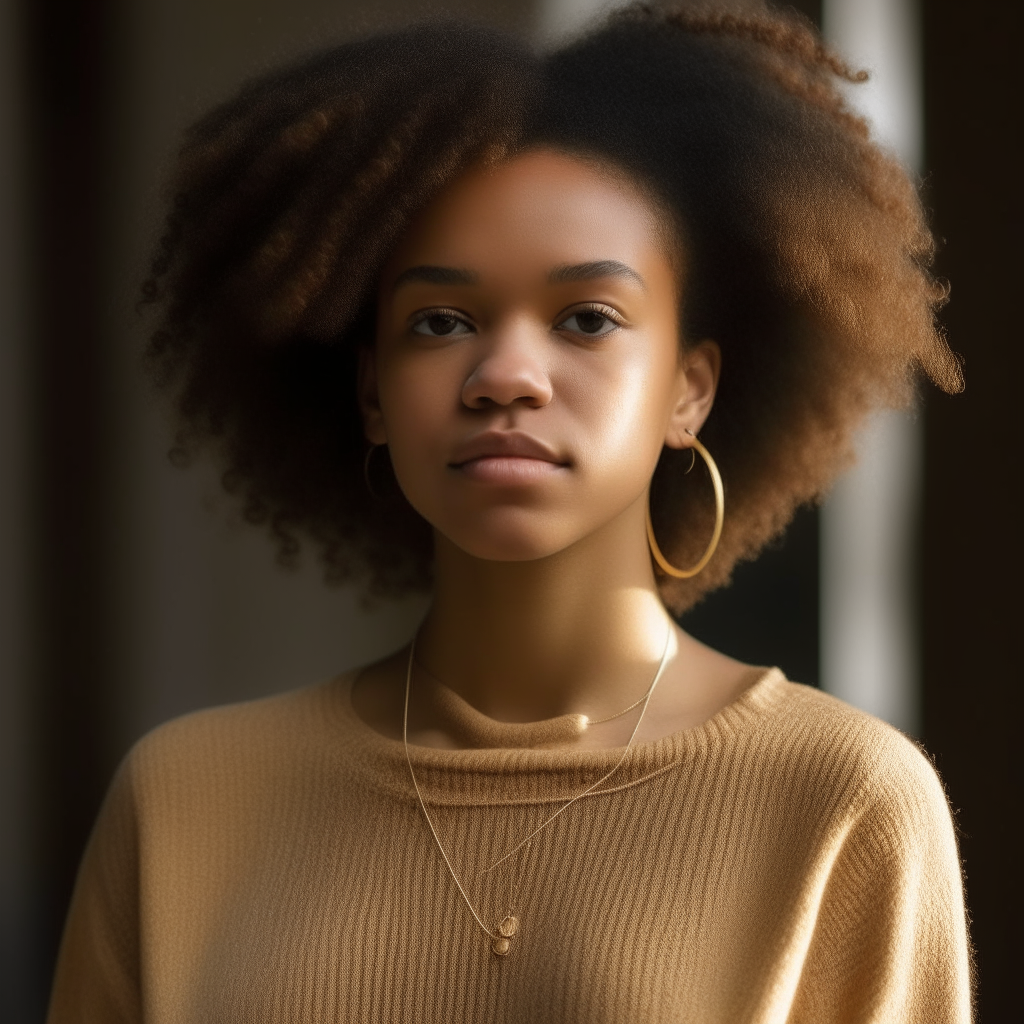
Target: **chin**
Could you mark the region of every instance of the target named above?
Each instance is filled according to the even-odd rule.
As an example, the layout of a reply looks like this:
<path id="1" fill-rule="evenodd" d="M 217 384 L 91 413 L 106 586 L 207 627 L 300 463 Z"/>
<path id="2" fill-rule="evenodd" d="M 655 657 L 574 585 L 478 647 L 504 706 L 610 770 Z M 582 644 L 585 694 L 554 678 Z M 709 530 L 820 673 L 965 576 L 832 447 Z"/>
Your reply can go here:
<path id="1" fill-rule="evenodd" d="M 542 545 L 525 540 L 499 539 L 487 538 L 468 543 L 453 542 L 467 554 L 482 561 L 505 562 L 524 562 L 538 560 L 557 553 L 562 547 Z"/>
<path id="2" fill-rule="evenodd" d="M 577 536 L 568 534 L 563 525 L 552 521 L 551 514 L 541 515 L 504 515 L 489 517 L 474 516 L 473 524 L 448 524 L 436 526 L 454 545 L 472 557 L 488 561 L 509 562 L 530 561 L 544 558 L 555 554 L 572 544 Z"/>
<path id="3" fill-rule="evenodd" d="M 448 534 L 450 541 L 467 554 L 482 560 L 504 562 L 532 561 L 554 555 L 568 545 L 552 538 L 547 538 L 528 532 L 493 532 L 476 530 L 471 535 L 453 536 Z"/>

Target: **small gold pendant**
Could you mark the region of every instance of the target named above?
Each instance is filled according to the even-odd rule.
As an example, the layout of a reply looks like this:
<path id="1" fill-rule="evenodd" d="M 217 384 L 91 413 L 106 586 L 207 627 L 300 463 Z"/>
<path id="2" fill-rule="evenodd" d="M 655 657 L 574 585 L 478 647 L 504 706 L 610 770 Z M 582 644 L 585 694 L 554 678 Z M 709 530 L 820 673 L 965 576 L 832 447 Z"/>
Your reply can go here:
<path id="1" fill-rule="evenodd" d="M 507 915 L 497 926 L 498 935 L 493 937 L 491 947 L 494 954 L 502 957 L 509 954 L 511 947 L 511 938 L 518 932 L 519 921 L 514 915 Z"/>

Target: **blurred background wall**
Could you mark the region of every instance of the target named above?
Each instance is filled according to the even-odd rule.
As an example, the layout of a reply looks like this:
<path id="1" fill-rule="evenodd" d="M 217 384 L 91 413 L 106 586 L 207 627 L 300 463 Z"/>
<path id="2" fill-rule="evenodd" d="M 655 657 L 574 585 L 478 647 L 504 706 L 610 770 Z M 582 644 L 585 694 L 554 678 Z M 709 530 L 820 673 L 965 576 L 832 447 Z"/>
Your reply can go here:
<path id="1" fill-rule="evenodd" d="M 236 523 L 210 466 L 183 473 L 167 464 L 167 425 L 139 370 L 144 332 L 132 309 L 147 253 L 159 229 L 160 189 L 182 127 L 249 76 L 310 47 L 442 9 L 489 19 L 533 38 L 551 38 L 591 16 L 593 0 L 449 0 L 444 6 L 392 0 L 1 0 L 0 13 L 0 760 L 0 1011 L 11 1024 L 41 1020 L 55 947 L 81 849 L 111 771 L 132 741 L 159 721 L 192 709 L 303 685 L 374 657 L 406 641 L 424 607 L 420 601 L 364 610 L 353 591 L 323 587 L 315 563 L 291 573 L 278 569 L 265 537 Z M 861 468 L 842 483 L 823 510 L 802 510 L 785 538 L 683 620 L 696 635 L 747 661 L 780 664 L 791 677 L 835 690 L 922 738 L 942 772 L 958 815 L 978 959 L 983 1019 L 1008 1019 L 1017 908 L 1007 888 L 1015 863 L 1009 825 L 1019 772 L 1012 754 L 1020 706 L 1015 624 L 1022 559 L 1016 483 L 1022 428 L 1013 412 L 1022 359 L 1014 309 L 1020 204 L 1013 152 L 1011 41 L 1019 37 L 1019 4 L 982 0 L 970 9 L 947 0 L 823 0 L 794 3 L 854 60 L 873 68 L 877 89 L 864 101 L 880 136 L 924 175 L 925 194 L 944 244 L 939 267 L 955 284 L 946 319 L 954 348 L 966 355 L 967 393 L 952 399 L 928 393 L 915 415 L 869 425 Z"/>

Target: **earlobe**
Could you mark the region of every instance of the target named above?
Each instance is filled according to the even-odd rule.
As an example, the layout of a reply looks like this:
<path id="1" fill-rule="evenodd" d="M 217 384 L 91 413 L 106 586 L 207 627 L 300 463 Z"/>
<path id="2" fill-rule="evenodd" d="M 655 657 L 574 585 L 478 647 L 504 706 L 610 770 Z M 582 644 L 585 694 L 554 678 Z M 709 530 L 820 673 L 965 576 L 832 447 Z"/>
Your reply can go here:
<path id="1" fill-rule="evenodd" d="M 358 402 L 363 421 L 365 438 L 373 445 L 387 444 L 388 440 L 378 393 L 375 354 L 371 348 L 363 347 L 359 353 L 358 380 Z"/>

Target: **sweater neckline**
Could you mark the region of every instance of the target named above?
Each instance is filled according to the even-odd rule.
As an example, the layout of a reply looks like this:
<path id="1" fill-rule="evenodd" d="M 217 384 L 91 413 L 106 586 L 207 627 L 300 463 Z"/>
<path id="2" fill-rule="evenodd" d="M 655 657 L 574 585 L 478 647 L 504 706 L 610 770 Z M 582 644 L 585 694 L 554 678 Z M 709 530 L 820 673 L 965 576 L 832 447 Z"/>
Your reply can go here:
<path id="1" fill-rule="evenodd" d="M 409 744 L 409 755 L 426 802 L 433 805 L 468 806 L 537 805 L 567 800 L 610 770 L 622 758 L 623 747 L 580 750 L 530 747 L 447 749 Z M 734 700 L 700 725 L 632 746 L 614 775 L 587 797 L 594 798 L 645 782 L 721 745 L 762 718 L 783 698 L 788 682 L 778 667 L 751 667 L 752 682 Z M 415 801 L 403 741 L 382 735 L 360 717 L 352 704 L 352 690 L 359 668 L 338 676 L 331 684 L 334 725 L 347 768 L 372 789 Z"/>

